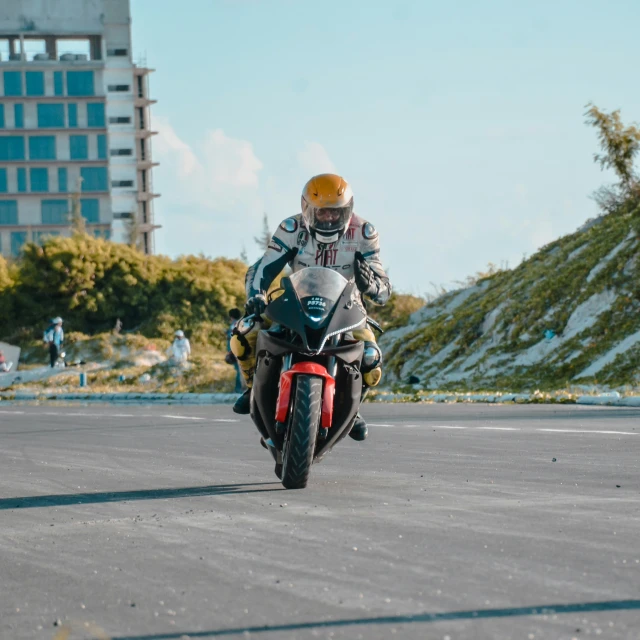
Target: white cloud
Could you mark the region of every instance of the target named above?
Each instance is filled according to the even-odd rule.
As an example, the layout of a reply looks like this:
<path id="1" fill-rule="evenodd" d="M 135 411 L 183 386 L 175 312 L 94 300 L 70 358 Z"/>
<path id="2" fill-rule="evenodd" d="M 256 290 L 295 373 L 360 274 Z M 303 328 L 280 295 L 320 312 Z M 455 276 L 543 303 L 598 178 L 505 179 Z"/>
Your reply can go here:
<path id="1" fill-rule="evenodd" d="M 337 173 L 335 166 L 331 160 L 325 148 L 320 143 L 314 142 L 305 142 L 305 146 L 297 155 L 298 161 L 300 166 L 310 177 L 322 173 Z"/>
<path id="2" fill-rule="evenodd" d="M 238 256 L 243 246 L 248 250 L 251 260 L 258 257 L 253 237 L 260 232 L 264 211 L 268 213 L 269 222 L 274 228 L 284 218 L 298 212 L 300 193 L 305 182 L 314 174 L 337 171 L 325 148 L 317 142 L 306 142 L 301 150 L 294 155 L 294 162 L 285 176 L 263 175 L 263 163 L 256 155 L 251 141 L 228 137 L 222 129 L 212 129 L 205 132 L 197 143 L 191 145 L 183 140 L 167 118 L 155 116 L 153 124 L 159 135 L 153 139 L 153 153 L 160 166 L 154 170 L 154 187 L 163 196 L 155 202 L 156 220 L 162 227 L 157 233 L 157 251 L 172 255 L 201 252 L 207 255 Z"/>
<path id="3" fill-rule="evenodd" d="M 167 193 L 168 199 L 178 196 L 181 201 L 195 201 L 209 209 L 225 207 L 234 202 L 254 199 L 259 183 L 259 173 L 264 166 L 255 154 L 251 142 L 227 136 L 222 129 L 209 130 L 205 134 L 198 148 L 194 149 L 181 139 L 166 118 L 158 117 L 154 120 L 154 126 L 159 134 L 153 145 L 155 155 L 161 164 L 162 169 L 157 173 L 168 174 L 178 177 L 178 182 L 174 179 L 170 189 Z"/>
<path id="4" fill-rule="evenodd" d="M 159 134 L 153 141 L 154 158 L 161 164 L 154 172 L 155 190 L 163 195 L 155 204 L 156 220 L 163 227 L 157 233 L 157 247 L 159 252 L 174 255 L 184 253 L 204 253 L 211 256 L 222 255 L 231 257 L 239 255 L 248 229 L 258 228 L 263 209 L 263 203 L 259 192 L 262 164 L 249 141 L 229 137 L 220 129 L 206 131 L 197 145 L 192 146 L 182 140 L 167 118 L 155 116 L 153 124 Z"/>

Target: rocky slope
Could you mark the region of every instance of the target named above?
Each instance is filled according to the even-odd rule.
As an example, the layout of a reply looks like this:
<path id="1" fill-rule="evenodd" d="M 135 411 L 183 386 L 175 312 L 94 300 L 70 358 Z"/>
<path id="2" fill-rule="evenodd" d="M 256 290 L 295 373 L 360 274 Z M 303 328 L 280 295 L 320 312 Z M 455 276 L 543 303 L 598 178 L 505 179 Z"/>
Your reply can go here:
<path id="1" fill-rule="evenodd" d="M 623 211 L 590 221 L 575 233 L 549 244 L 513 270 L 500 272 L 465 289 L 448 293 L 412 314 L 407 325 L 383 335 L 381 344 L 386 355 L 386 383 L 392 387 L 413 384 L 413 388 L 438 389 L 559 389 L 578 383 L 605 384 L 613 386 L 636 384 L 640 377 L 640 266 L 639 261 L 640 207 L 628 207 Z"/>

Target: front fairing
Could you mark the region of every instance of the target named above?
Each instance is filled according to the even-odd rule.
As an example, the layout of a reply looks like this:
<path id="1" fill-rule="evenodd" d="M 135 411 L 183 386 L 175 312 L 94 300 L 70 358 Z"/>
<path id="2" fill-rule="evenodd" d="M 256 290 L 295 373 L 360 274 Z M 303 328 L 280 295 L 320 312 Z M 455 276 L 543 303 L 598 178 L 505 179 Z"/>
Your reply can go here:
<path id="1" fill-rule="evenodd" d="M 355 284 L 331 269 L 320 267 L 309 267 L 282 279 L 282 293 L 268 304 L 266 311 L 267 317 L 274 322 L 291 330 L 300 337 L 304 349 L 312 353 L 317 353 L 322 350 L 327 339 L 332 335 L 349 331 L 364 325 L 366 321 L 366 313 L 361 303 L 360 296 Z"/>

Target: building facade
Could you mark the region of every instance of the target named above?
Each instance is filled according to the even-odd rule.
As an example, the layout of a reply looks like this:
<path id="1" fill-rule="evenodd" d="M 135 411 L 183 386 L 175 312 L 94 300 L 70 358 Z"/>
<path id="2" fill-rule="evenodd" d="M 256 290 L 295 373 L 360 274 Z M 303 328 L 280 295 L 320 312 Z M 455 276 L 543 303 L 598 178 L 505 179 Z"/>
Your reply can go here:
<path id="1" fill-rule="evenodd" d="M 48 235 L 69 235 L 71 211 L 79 206 L 90 234 L 119 241 L 128 240 L 132 232 L 137 234 L 140 249 L 153 254 L 154 240 L 153 194 L 151 143 L 152 132 L 149 128 L 149 68 L 133 63 L 129 0 L 14 0 L 0 4 L 0 254 L 16 257 L 26 242 L 38 242 Z"/>

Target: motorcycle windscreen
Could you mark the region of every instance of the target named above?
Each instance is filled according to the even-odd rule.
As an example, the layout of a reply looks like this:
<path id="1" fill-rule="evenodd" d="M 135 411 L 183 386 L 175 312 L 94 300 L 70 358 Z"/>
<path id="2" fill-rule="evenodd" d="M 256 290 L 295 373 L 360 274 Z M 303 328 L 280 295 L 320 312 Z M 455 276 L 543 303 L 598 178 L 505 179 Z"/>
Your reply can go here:
<path id="1" fill-rule="evenodd" d="M 300 337 L 305 348 L 314 351 L 320 348 L 328 325 L 331 321 L 334 309 L 348 287 L 348 282 L 344 277 L 328 268 L 320 267 L 309 267 L 281 279 L 282 294 L 271 301 L 266 310 L 266 315 L 274 322 L 292 330 Z"/>
<path id="2" fill-rule="evenodd" d="M 320 328 L 325 324 L 348 282 L 344 277 L 335 271 L 324 267 L 309 267 L 292 274 L 289 278 L 292 286 L 300 302 L 302 309 L 313 328 Z"/>

